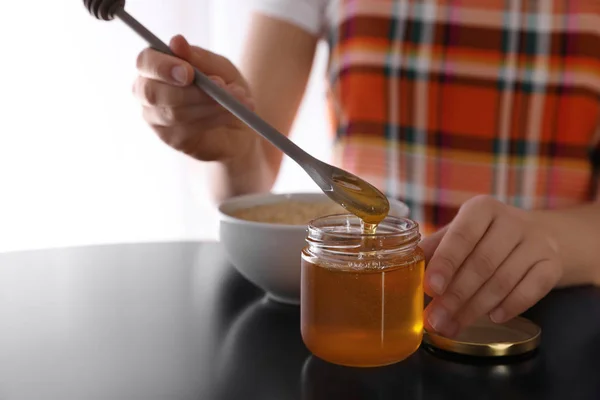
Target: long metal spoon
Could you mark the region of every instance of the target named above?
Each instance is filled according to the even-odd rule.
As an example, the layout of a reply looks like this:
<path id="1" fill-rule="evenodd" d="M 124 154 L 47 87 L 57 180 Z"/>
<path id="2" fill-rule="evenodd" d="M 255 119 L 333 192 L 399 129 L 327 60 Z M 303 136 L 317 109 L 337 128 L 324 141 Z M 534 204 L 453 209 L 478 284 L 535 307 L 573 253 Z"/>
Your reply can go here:
<path id="1" fill-rule="evenodd" d="M 326 195 L 349 211 L 362 219 L 365 223 L 377 224 L 389 213 L 389 202 L 386 196 L 371 184 L 348 172 L 318 160 L 303 150 L 265 121 L 216 84 L 200 71 L 195 68 L 194 84 L 200 88 L 218 103 L 300 165 Z M 93 16 L 100 20 L 109 21 L 117 17 L 144 39 L 155 50 L 177 57 L 166 44 L 124 10 L 126 0 L 84 0 L 84 5 Z"/>

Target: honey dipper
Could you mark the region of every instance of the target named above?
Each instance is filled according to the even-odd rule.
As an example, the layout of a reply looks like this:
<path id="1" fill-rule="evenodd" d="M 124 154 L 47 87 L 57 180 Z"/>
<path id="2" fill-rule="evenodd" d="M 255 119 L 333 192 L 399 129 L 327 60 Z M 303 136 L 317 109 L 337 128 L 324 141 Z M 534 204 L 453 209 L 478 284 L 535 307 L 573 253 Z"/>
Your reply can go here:
<path id="1" fill-rule="evenodd" d="M 327 196 L 367 223 L 378 224 L 389 213 L 389 203 L 387 197 L 372 185 L 352 174 L 323 162 L 311 156 L 224 90 L 217 85 L 198 69 L 195 68 L 194 84 L 230 112 L 300 165 Z M 100 20 L 108 21 L 118 18 L 144 39 L 156 50 L 172 56 L 177 57 L 166 44 L 146 28 L 125 10 L 125 0 L 84 0 L 83 2 L 90 14 Z"/>

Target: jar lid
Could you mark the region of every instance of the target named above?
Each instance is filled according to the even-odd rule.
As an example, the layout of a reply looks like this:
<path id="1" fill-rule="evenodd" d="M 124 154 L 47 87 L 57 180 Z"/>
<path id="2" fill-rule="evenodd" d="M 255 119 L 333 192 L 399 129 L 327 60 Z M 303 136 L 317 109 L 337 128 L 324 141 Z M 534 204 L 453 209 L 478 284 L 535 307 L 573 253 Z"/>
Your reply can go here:
<path id="1" fill-rule="evenodd" d="M 519 317 L 502 324 L 495 324 L 487 318 L 483 318 L 464 330 L 455 339 L 450 339 L 435 333 L 425 331 L 423 341 L 427 345 L 447 352 L 476 357 L 498 357 L 517 356 L 532 352 L 539 346 L 541 335 L 541 328 L 529 320 Z"/>

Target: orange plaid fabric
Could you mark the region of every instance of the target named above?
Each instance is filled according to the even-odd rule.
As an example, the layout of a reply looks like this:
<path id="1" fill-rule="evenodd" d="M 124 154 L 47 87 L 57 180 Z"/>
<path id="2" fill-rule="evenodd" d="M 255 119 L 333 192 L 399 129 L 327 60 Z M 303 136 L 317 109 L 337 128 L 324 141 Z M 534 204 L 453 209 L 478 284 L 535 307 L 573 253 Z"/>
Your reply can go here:
<path id="1" fill-rule="evenodd" d="M 405 201 L 426 234 L 450 222 L 465 201 L 477 194 L 490 194 L 509 204 L 526 209 L 564 207 L 591 201 L 596 197 L 595 183 L 600 165 L 600 0 L 396 0 L 341 0 L 332 2 L 327 40 L 331 51 L 328 73 L 330 110 L 335 133 L 335 163 L 379 186 L 390 196 Z"/>

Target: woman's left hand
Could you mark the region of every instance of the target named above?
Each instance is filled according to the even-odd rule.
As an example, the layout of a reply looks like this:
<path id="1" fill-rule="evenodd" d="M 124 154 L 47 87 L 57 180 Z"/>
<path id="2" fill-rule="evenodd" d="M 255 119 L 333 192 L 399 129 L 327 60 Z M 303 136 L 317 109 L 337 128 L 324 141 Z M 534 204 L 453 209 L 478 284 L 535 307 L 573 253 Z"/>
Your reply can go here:
<path id="1" fill-rule="evenodd" d="M 496 323 L 502 323 L 517 316 L 532 306 L 554 288 L 562 276 L 563 271 L 556 243 L 546 231 L 535 223 L 528 212 L 504 204 L 488 196 L 478 196 L 464 203 L 454 220 L 445 228 L 424 239 L 421 244 L 428 261 L 425 277 L 425 292 L 433 298 L 425 312 L 425 327 L 450 337 L 454 336 L 462 329 L 486 314 Z"/>

